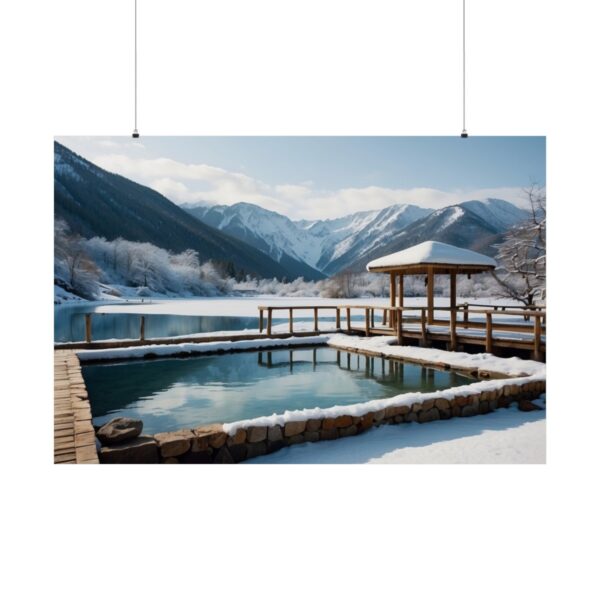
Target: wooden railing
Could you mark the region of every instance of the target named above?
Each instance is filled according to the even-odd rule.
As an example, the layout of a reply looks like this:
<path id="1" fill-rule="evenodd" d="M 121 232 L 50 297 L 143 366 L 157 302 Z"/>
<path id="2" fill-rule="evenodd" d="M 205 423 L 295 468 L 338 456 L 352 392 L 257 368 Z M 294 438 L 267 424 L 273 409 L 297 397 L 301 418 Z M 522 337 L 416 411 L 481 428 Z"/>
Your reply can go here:
<path id="1" fill-rule="evenodd" d="M 345 307 L 335 306 L 259 306 L 259 332 L 261 333 L 266 329 L 266 335 L 272 335 L 273 315 L 274 311 L 287 311 L 289 323 L 288 330 L 290 334 L 294 333 L 293 325 L 294 313 L 295 310 L 308 311 L 313 311 L 313 316 L 314 332 L 319 331 L 318 324 L 318 316 L 320 311 L 331 310 L 335 310 L 335 315 L 336 329 L 340 329 L 341 325 L 341 309 Z M 266 327 L 264 316 L 266 312 Z"/>
<path id="2" fill-rule="evenodd" d="M 335 311 L 335 329 L 342 332 L 341 315 L 345 311 L 345 330 L 349 333 L 360 330 L 366 335 L 392 333 L 397 337 L 398 344 L 402 345 L 406 336 L 415 337 L 415 328 L 406 326 L 417 325 L 422 345 L 427 346 L 432 336 L 447 336 L 450 350 L 456 350 L 459 340 L 485 345 L 486 352 L 492 352 L 495 344 L 494 333 L 508 332 L 531 335 L 531 340 L 526 337 L 516 338 L 515 346 L 530 345 L 535 359 L 541 358 L 546 319 L 546 312 L 539 307 L 530 310 L 511 306 L 492 305 L 495 308 L 474 308 L 473 304 L 464 304 L 456 307 L 438 306 L 434 307 L 434 312 L 449 312 L 449 320 L 435 319 L 432 323 L 428 323 L 428 308 L 421 306 L 403 306 L 399 307 L 366 305 L 318 306 L 259 306 L 259 328 L 261 333 L 265 329 L 264 312 L 267 316 L 266 325 L 267 336 L 272 334 L 273 312 L 278 311 L 287 311 L 289 320 L 288 330 L 290 334 L 294 333 L 294 311 L 313 311 L 314 331 L 319 332 L 318 314 L 323 311 Z M 364 314 L 364 326 L 352 326 L 352 311 L 359 311 Z M 524 323 L 494 320 L 494 316 L 514 316 L 524 318 Z M 462 333 L 457 330 L 486 330 L 480 342 L 476 336 Z M 431 326 L 447 327 L 447 332 L 436 332 Z M 474 315 L 482 315 L 484 320 L 473 320 L 469 318 Z M 381 313 L 381 321 L 376 320 L 376 313 Z M 502 341 L 503 345 L 509 345 L 509 341 Z M 532 318 L 534 324 L 528 324 Z M 462 312 L 462 319 L 458 318 Z"/>
<path id="3" fill-rule="evenodd" d="M 101 315 L 106 313 L 87 313 L 84 315 L 85 319 L 85 343 L 92 343 L 92 318 L 93 314 L 99 314 Z M 139 315 L 140 319 L 139 326 L 139 340 L 143 341 L 146 339 L 145 334 L 145 315 Z"/>
<path id="4" fill-rule="evenodd" d="M 288 334 L 294 335 L 294 311 L 311 311 L 313 315 L 313 332 L 319 332 L 319 314 L 332 311 L 335 316 L 335 331 L 364 331 L 365 336 L 385 334 L 397 336 L 398 344 L 403 345 L 406 337 L 417 338 L 426 347 L 434 336 L 438 340 L 448 339 L 450 350 L 456 350 L 459 343 L 481 343 L 489 353 L 500 342 L 494 338 L 494 333 L 510 332 L 524 334 L 521 338 L 515 338 L 515 347 L 530 347 L 534 358 L 539 359 L 543 353 L 546 318 L 545 308 L 522 309 L 514 306 L 493 305 L 493 308 L 482 308 L 474 304 L 463 304 L 453 308 L 446 306 L 434 306 L 435 313 L 449 313 L 449 320 L 435 319 L 432 323 L 428 322 L 428 308 L 421 306 L 379 306 L 359 304 L 355 305 L 259 306 L 259 330 L 262 335 L 265 330 L 267 336 L 283 336 L 282 332 L 273 334 L 273 314 L 278 311 L 286 311 L 288 318 Z M 85 315 L 85 343 L 92 343 L 92 312 Z M 139 341 L 145 341 L 145 315 L 139 315 Z M 364 317 L 364 325 L 352 325 L 352 311 Z M 494 320 L 494 316 L 523 318 L 524 322 Z M 464 330 L 485 330 L 485 334 L 478 337 Z M 447 331 L 435 331 L 435 326 L 447 328 Z M 472 320 L 475 315 L 481 315 L 484 319 Z M 509 341 L 502 340 L 502 345 L 510 345 Z M 342 316 L 345 322 L 342 328 Z"/>

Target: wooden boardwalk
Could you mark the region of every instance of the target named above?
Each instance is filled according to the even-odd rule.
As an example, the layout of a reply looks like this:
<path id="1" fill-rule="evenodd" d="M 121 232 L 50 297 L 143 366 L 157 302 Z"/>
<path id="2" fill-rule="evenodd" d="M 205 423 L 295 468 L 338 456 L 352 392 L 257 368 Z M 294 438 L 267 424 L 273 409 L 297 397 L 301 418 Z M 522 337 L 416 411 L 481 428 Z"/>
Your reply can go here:
<path id="1" fill-rule="evenodd" d="M 432 341 L 447 346 L 448 350 L 456 351 L 459 347 L 482 346 L 486 352 L 493 353 L 495 349 L 511 349 L 529 352 L 534 360 L 544 360 L 546 348 L 546 314 L 545 307 L 522 309 L 518 307 L 491 305 L 485 308 L 480 305 L 463 304 L 455 307 L 429 307 L 354 305 L 332 306 L 259 306 L 259 330 L 271 335 L 274 311 L 283 311 L 288 319 L 288 332 L 294 334 L 294 311 L 312 311 L 314 332 L 319 331 L 319 313 L 335 311 L 335 329 L 350 334 L 395 336 L 400 346 L 411 340 L 423 346 L 432 345 Z M 447 319 L 436 317 L 440 312 L 450 315 Z M 357 323 L 352 317 L 358 314 L 361 321 Z M 381 318 L 376 320 L 376 314 Z"/>
<path id="2" fill-rule="evenodd" d="M 95 442 L 95 433 L 93 428 L 91 411 L 78 357 L 73 350 L 55 350 L 54 355 L 54 464 L 77 463 L 95 464 L 99 463 Z"/>
<path id="3" fill-rule="evenodd" d="M 435 345 L 451 350 L 482 351 L 493 353 L 497 350 L 505 351 L 512 349 L 529 355 L 536 360 L 544 360 L 546 349 L 546 310 L 541 306 L 522 309 L 512 306 L 462 304 L 455 307 L 435 306 L 431 315 L 427 307 L 401 307 L 362 305 L 259 306 L 259 333 L 202 334 L 185 336 L 145 339 L 145 316 L 140 317 L 140 339 L 102 340 L 93 341 L 91 335 L 91 315 L 86 315 L 86 341 L 55 344 L 55 351 L 85 350 L 200 343 L 223 342 L 268 339 L 285 339 L 291 337 L 303 337 L 340 332 L 356 335 L 374 336 L 379 335 L 396 337 L 398 345 L 415 344 L 423 346 Z M 297 311 L 312 313 L 313 329 L 296 331 L 294 326 Z M 274 314 L 283 311 L 287 319 L 287 323 L 274 328 Z M 320 319 L 324 313 L 329 320 Z"/>

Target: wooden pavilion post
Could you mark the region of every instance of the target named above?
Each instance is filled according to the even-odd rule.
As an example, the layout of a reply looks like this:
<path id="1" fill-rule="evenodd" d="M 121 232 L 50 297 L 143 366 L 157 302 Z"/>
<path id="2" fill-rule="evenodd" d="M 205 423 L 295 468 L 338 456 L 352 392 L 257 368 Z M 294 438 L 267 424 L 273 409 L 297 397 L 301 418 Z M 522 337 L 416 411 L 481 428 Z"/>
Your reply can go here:
<path id="1" fill-rule="evenodd" d="M 427 270 L 427 321 L 429 325 L 433 324 L 434 318 L 434 270 L 432 266 L 429 266 Z"/>
<path id="2" fill-rule="evenodd" d="M 396 273 L 392 272 L 390 274 L 390 306 L 395 307 L 396 305 Z M 395 312 L 391 310 L 390 317 L 390 326 L 393 328 L 395 324 Z"/>
<path id="3" fill-rule="evenodd" d="M 404 274 L 399 272 L 398 277 L 398 294 L 397 299 L 396 306 L 401 307 L 404 305 Z M 394 311 L 396 319 L 402 321 L 402 310 L 398 311 Z M 402 325 L 400 321 L 399 328 L 401 331 Z M 396 322 L 396 326 L 398 329 L 398 325 Z"/>
<path id="4" fill-rule="evenodd" d="M 399 272 L 398 277 L 398 292 L 397 305 L 401 307 L 403 306 L 404 302 L 404 274 Z"/>
<path id="5" fill-rule="evenodd" d="M 454 270 L 450 272 L 450 350 L 455 351 L 457 346 L 456 331 L 456 319 L 457 315 L 456 298 L 456 294 L 457 272 Z"/>

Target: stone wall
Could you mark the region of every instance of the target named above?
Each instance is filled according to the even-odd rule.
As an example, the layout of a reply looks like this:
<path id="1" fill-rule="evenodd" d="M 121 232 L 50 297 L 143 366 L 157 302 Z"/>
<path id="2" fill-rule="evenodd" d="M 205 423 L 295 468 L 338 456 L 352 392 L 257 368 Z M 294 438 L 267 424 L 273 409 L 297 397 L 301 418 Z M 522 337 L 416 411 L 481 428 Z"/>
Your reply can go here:
<path id="1" fill-rule="evenodd" d="M 235 463 L 276 451 L 284 447 L 301 443 L 336 439 L 356 435 L 383 424 L 399 424 L 411 422 L 426 423 L 431 421 L 484 414 L 516 403 L 521 410 L 536 410 L 531 401 L 545 391 L 545 381 L 534 381 L 512 385 L 509 381 L 493 390 L 467 395 L 457 395 L 450 400 L 440 397 L 409 405 L 390 406 L 385 409 L 359 416 L 343 415 L 331 418 L 289 421 L 282 425 L 239 428 L 230 436 L 219 423 L 202 427 L 139 437 L 113 446 L 102 446 L 99 460 L 104 463 L 194 463 L 198 464 L 217 463 Z"/>

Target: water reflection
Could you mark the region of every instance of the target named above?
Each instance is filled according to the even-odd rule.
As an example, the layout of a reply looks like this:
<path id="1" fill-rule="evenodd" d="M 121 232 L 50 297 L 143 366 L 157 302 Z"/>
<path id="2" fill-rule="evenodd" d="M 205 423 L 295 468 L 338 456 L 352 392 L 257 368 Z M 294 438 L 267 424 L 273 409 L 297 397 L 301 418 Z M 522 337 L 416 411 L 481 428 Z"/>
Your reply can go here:
<path id="1" fill-rule="evenodd" d="M 227 422 L 298 409 L 350 404 L 371 399 L 388 397 L 410 391 L 431 391 L 463 384 L 471 380 L 460 374 L 430 369 L 417 365 L 341 351 L 326 346 L 195 357 L 180 359 L 162 359 L 84 366 L 83 373 L 88 388 L 95 423 L 100 424 L 116 416 L 129 416 L 142 418 L 146 433 L 170 430 L 213 422 Z"/>

